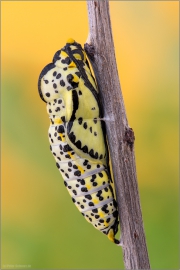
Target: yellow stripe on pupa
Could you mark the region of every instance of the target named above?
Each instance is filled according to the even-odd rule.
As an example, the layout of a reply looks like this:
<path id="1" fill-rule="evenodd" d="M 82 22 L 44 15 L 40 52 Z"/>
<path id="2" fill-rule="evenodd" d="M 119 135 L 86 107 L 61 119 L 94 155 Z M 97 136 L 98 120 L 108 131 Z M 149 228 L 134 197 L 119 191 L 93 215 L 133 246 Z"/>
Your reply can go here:
<path id="1" fill-rule="evenodd" d="M 82 60 L 82 59 L 81 55 L 76 53 L 77 54 L 72 55 L 78 60 Z"/>
<path id="2" fill-rule="evenodd" d="M 61 124 L 62 122 L 62 120 L 60 119 L 54 119 L 54 123 L 57 124 Z"/>
<path id="3" fill-rule="evenodd" d="M 76 65 L 72 60 L 71 62 L 68 66 L 69 68 L 76 67 Z"/>
<path id="4" fill-rule="evenodd" d="M 75 40 L 71 38 L 70 37 L 67 41 L 67 43 L 72 44 L 76 41 Z"/>
<path id="5" fill-rule="evenodd" d="M 114 242 L 114 233 L 112 229 L 110 229 L 108 235 L 107 235 L 109 240 L 113 242 Z"/>
<path id="6" fill-rule="evenodd" d="M 64 51 L 62 50 L 60 54 L 60 55 L 64 57 L 68 57 L 68 54 Z"/>

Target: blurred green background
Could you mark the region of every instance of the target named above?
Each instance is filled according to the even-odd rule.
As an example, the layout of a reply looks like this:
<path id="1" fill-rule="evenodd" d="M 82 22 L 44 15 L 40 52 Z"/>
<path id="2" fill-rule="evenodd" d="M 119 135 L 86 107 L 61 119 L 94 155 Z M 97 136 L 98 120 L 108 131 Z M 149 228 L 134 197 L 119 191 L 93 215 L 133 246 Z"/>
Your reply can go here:
<path id="1" fill-rule="evenodd" d="M 10 268 L 41 269 L 123 269 L 122 249 L 114 245 L 102 234 L 88 224 L 74 206 L 64 186 L 53 157 L 49 150 L 49 146 L 47 134 L 49 123 L 45 105 L 38 96 L 37 83 L 39 74 L 43 67 L 52 60 L 53 54 L 63 46 L 70 36 L 83 45 L 87 39 L 88 31 L 88 23 L 86 1 L 35 2 L 31 1 L 1 1 L 2 37 L 1 107 L 2 139 L 1 150 L 2 170 L 2 269 Z M 144 223 L 150 260 L 152 269 L 179 269 L 178 248 L 178 111 L 179 42 L 178 25 L 179 15 L 178 11 L 179 1 L 110 1 L 110 10 L 117 62 L 126 109 L 130 126 L 134 129 L 136 138 L 135 145 L 138 179 Z"/>

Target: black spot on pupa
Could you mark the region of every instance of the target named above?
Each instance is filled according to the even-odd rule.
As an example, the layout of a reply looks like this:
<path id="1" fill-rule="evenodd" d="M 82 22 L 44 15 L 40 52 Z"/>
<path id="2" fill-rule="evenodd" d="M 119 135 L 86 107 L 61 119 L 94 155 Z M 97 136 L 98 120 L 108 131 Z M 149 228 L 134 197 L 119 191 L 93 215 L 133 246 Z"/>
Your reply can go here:
<path id="1" fill-rule="evenodd" d="M 83 125 L 84 129 L 87 129 L 87 123 L 86 121 Z"/>
<path id="2" fill-rule="evenodd" d="M 70 84 L 73 79 L 74 77 L 72 74 L 68 74 L 67 76 L 67 80 Z"/>
<path id="3" fill-rule="evenodd" d="M 93 199 L 91 198 L 93 197 L 89 194 L 84 196 L 86 197 L 85 198 L 89 200 Z"/>
<path id="4" fill-rule="evenodd" d="M 100 223 L 104 223 L 104 220 L 102 219 L 99 220 Z"/>
<path id="5" fill-rule="evenodd" d="M 108 218 L 107 217 L 106 221 L 108 224 L 111 219 L 109 218 Z"/>
<path id="6" fill-rule="evenodd" d="M 113 217 L 117 217 L 118 216 L 118 212 L 116 211 L 114 212 L 113 213 Z"/>
<path id="7" fill-rule="evenodd" d="M 98 160 L 98 153 L 96 152 L 94 156 L 96 160 L 97 158 Z"/>
<path id="8" fill-rule="evenodd" d="M 56 77 L 56 79 L 58 79 L 62 76 L 61 75 L 59 72 Z"/>
<path id="9" fill-rule="evenodd" d="M 64 64 L 65 63 L 69 65 L 71 62 L 70 58 L 68 57 L 67 56 L 64 60 Z"/>
<path id="10" fill-rule="evenodd" d="M 57 131 L 59 133 L 64 133 L 65 132 L 64 127 L 65 126 L 62 125 L 58 126 Z"/>
<path id="11" fill-rule="evenodd" d="M 113 204 L 115 208 L 117 207 L 117 203 L 114 199 L 113 201 Z M 111 189 L 113 188 L 110 186 L 108 186 L 112 188 Z"/>
<path id="12" fill-rule="evenodd" d="M 57 168 L 59 169 L 60 167 L 59 163 L 56 163 Z"/>
<path id="13" fill-rule="evenodd" d="M 81 73 L 80 72 L 75 72 L 75 73 L 80 79 Z"/>
<path id="14" fill-rule="evenodd" d="M 83 120 L 81 116 L 78 120 L 78 122 L 81 126 Z"/>
<path id="15" fill-rule="evenodd" d="M 79 95 L 82 95 L 82 93 L 83 92 L 79 91 Z"/>
<path id="16" fill-rule="evenodd" d="M 96 195 L 98 197 L 102 194 L 102 190 L 99 190 Z"/>
<path id="17" fill-rule="evenodd" d="M 69 83 L 69 85 L 70 83 L 72 87 L 75 88 L 78 86 L 78 83 L 77 83 L 73 81 L 74 77 L 72 74 L 68 74 L 67 76 L 67 80 Z"/>
<path id="18" fill-rule="evenodd" d="M 72 81 L 71 84 L 73 88 L 77 88 L 78 87 L 78 83 Z"/>
<path id="19" fill-rule="evenodd" d="M 64 145 L 63 150 L 65 152 L 72 151 L 72 148 L 67 144 L 68 145 Z"/>
<path id="20" fill-rule="evenodd" d="M 76 141 L 76 137 L 72 131 L 69 135 L 70 136 L 68 136 L 72 143 L 74 143 Z"/>
<path id="21" fill-rule="evenodd" d="M 88 147 L 86 145 L 81 149 L 84 153 L 88 153 Z"/>
<path id="22" fill-rule="evenodd" d="M 81 190 L 83 192 L 88 192 L 87 188 L 86 187 L 82 187 Z M 86 198 L 87 198 L 87 197 L 86 196 Z"/>
<path id="23" fill-rule="evenodd" d="M 106 204 L 100 209 L 104 212 L 105 212 L 108 207 L 108 205 Z"/>
<path id="24" fill-rule="evenodd" d="M 89 152 L 89 154 L 93 159 L 94 157 L 94 150 L 92 148 Z"/>
<path id="25" fill-rule="evenodd" d="M 81 185 L 85 185 L 85 183 L 84 179 L 81 180 L 80 178 L 80 181 Z"/>
<path id="26" fill-rule="evenodd" d="M 72 163 L 70 162 L 68 162 L 68 166 L 71 167 L 72 167 Z"/>
<path id="27" fill-rule="evenodd" d="M 94 173 L 92 176 L 92 179 L 96 179 L 96 175 Z"/>
<path id="28" fill-rule="evenodd" d="M 57 88 L 57 84 L 55 82 L 53 85 L 54 90 L 55 89 Z"/>
<path id="29" fill-rule="evenodd" d="M 85 160 L 83 163 L 84 167 L 85 166 L 88 164 L 88 160 Z"/>
<path id="30" fill-rule="evenodd" d="M 81 141 L 79 139 L 75 144 L 78 149 L 81 149 Z"/>
<path id="31" fill-rule="evenodd" d="M 62 115 L 61 119 L 64 123 L 65 121 L 65 117 L 63 116 Z"/>
<path id="32" fill-rule="evenodd" d="M 62 87 L 65 86 L 65 82 L 62 80 L 60 80 L 60 84 Z"/>
<path id="33" fill-rule="evenodd" d="M 81 172 L 78 170 L 74 172 L 74 175 L 77 176 L 81 176 Z"/>
<path id="34" fill-rule="evenodd" d="M 50 97 L 50 93 L 48 93 L 44 94 L 48 97 Z"/>
<path id="35" fill-rule="evenodd" d="M 89 206 L 94 206 L 94 203 L 93 202 L 89 202 Z"/>
<path id="36" fill-rule="evenodd" d="M 53 76 L 56 76 L 57 74 L 57 72 L 55 70 L 53 73 Z"/>
<path id="37" fill-rule="evenodd" d="M 57 112 L 60 111 L 60 107 L 58 107 L 54 110 Z"/>

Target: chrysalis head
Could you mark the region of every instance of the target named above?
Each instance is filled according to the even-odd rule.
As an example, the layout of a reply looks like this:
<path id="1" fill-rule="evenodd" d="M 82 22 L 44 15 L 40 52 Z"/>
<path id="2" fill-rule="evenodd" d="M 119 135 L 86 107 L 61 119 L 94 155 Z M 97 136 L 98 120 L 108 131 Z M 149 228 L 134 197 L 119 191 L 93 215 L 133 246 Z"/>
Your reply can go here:
<path id="1" fill-rule="evenodd" d="M 60 98 L 64 90 L 69 91 L 78 86 L 79 77 L 78 68 L 80 62 L 81 67 L 86 61 L 86 55 L 82 48 L 80 44 L 76 43 L 73 39 L 69 39 L 66 44 L 65 47 L 55 53 L 52 63 L 51 63 L 44 67 L 39 77 L 38 84 L 38 88 L 39 94 L 41 98 L 44 102 L 50 102 L 55 99 Z"/>

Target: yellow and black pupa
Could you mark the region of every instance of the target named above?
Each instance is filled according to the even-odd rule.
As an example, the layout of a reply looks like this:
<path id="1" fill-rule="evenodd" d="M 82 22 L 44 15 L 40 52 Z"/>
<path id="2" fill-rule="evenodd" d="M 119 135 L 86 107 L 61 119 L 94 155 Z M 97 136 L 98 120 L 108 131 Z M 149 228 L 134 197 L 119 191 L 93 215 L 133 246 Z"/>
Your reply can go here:
<path id="1" fill-rule="evenodd" d="M 71 197 L 73 202 L 88 222 L 89 222 L 97 229 L 106 235 L 113 242 L 119 246 L 120 242 L 114 238 L 118 230 L 118 219 L 117 204 L 114 196 L 112 179 L 110 174 L 105 131 L 99 104 L 99 96 L 96 84 L 89 67 L 86 55 L 80 44 L 76 43 L 73 39 L 69 39 L 64 47 L 55 53 L 52 63 L 48 64 L 42 71 L 39 78 L 38 85 L 39 94 L 41 98 L 47 105 L 47 110 L 50 120 L 49 135 L 50 149 L 56 161 L 56 165 L 64 180 L 64 183 Z"/>

